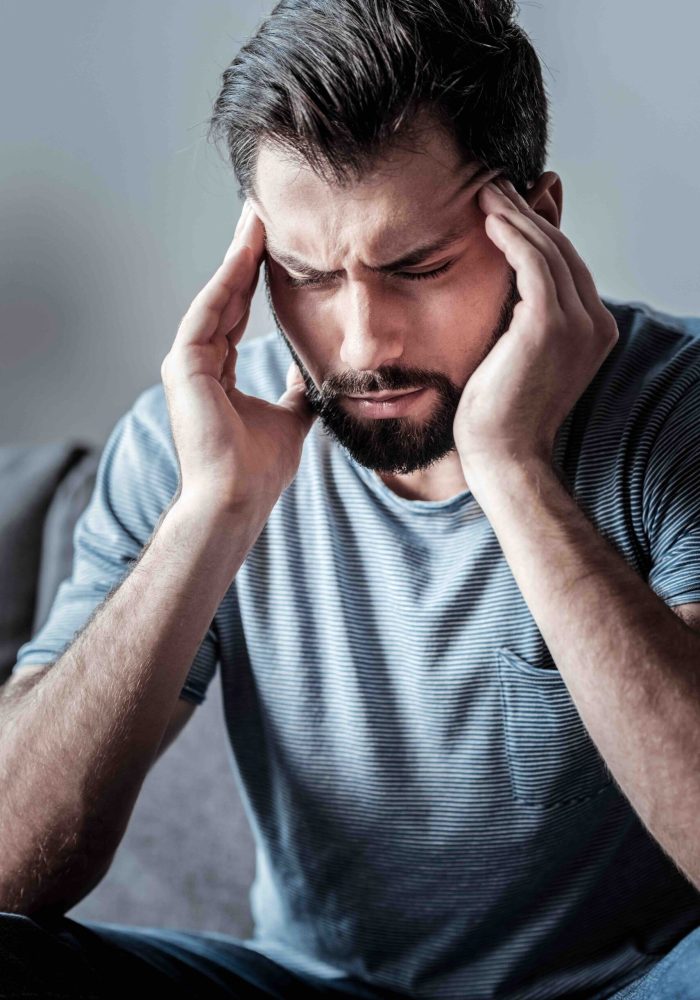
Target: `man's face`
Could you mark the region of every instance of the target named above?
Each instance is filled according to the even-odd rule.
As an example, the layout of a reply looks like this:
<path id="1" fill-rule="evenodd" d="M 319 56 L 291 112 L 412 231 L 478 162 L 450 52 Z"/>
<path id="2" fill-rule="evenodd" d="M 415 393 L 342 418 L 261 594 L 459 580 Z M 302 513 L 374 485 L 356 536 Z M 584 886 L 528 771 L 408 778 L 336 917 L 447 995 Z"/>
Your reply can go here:
<path id="1" fill-rule="evenodd" d="M 292 161 L 277 148 L 262 145 L 257 162 L 255 208 L 266 230 L 265 290 L 278 330 L 304 378 L 310 404 L 325 429 L 360 464 L 377 472 L 406 474 L 426 468 L 456 452 L 452 427 L 459 400 L 470 376 L 509 325 L 518 296 L 513 269 L 485 233 L 483 213 L 475 199 L 478 189 L 491 175 L 474 163 L 465 165 L 444 133 L 435 127 L 417 150 L 396 149 L 370 174 L 349 188 L 327 184 L 305 165 Z M 406 389 L 426 390 L 406 399 L 401 415 L 367 415 L 361 403 L 346 396 Z M 396 262 L 420 247 L 443 240 L 445 244 L 413 261 L 379 271 L 378 266 Z"/>

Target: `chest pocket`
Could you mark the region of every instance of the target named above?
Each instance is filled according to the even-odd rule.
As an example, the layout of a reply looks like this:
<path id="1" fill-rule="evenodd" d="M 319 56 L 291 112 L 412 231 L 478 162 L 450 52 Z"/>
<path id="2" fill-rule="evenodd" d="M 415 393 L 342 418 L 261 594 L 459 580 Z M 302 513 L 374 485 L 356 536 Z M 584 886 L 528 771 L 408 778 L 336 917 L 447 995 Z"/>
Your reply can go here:
<path id="1" fill-rule="evenodd" d="M 584 801 L 603 791 L 612 784 L 612 776 L 585 727 L 561 674 L 557 670 L 535 667 L 507 648 L 499 647 L 497 654 L 507 756 L 513 796 L 516 801 L 529 806 L 548 807 Z"/>

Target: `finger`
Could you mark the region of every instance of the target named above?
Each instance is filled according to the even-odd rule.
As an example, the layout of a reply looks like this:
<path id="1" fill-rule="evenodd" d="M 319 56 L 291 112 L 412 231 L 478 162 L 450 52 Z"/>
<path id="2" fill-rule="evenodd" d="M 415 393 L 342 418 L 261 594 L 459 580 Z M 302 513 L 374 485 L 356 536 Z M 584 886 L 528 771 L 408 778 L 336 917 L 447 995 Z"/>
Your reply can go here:
<path id="1" fill-rule="evenodd" d="M 242 312 L 250 303 L 256 290 L 259 278 L 261 261 L 258 259 L 248 293 L 248 303 L 242 308 L 238 299 L 234 295 L 222 312 L 216 333 L 228 335 L 234 325 L 238 324 Z M 258 238 L 254 233 L 255 221 L 251 219 L 245 231 L 247 235 L 243 237 L 248 240 L 246 245 L 257 244 Z"/>
<path id="2" fill-rule="evenodd" d="M 264 254 L 265 232 L 262 221 L 255 211 L 250 199 L 246 199 L 231 246 L 227 254 L 234 252 L 237 247 L 246 246 L 251 249 L 256 266 L 253 288 L 254 292 L 258 273 L 257 267 L 262 261 Z"/>
<path id="3" fill-rule="evenodd" d="M 501 172 L 501 168 L 491 169 L 485 168 L 480 169 L 472 176 L 463 192 L 466 197 L 467 192 L 477 191 L 482 186 L 490 181 L 494 180 Z"/>
<path id="4" fill-rule="evenodd" d="M 174 341 L 174 346 L 179 347 L 207 344 L 218 330 L 222 312 L 229 305 L 240 314 L 246 306 L 248 298 L 248 290 L 252 282 L 255 268 L 250 248 L 244 246 L 238 248 L 219 268 L 191 303 L 181 322 Z"/>
<path id="5" fill-rule="evenodd" d="M 512 226 L 518 229 L 537 248 L 544 258 L 551 272 L 553 278 L 559 305 L 566 314 L 579 320 L 583 320 L 587 314 L 567 262 L 554 242 L 532 219 L 524 214 L 503 192 L 487 188 L 482 196 L 482 201 L 485 206 L 490 206 L 504 216 Z"/>
<path id="6" fill-rule="evenodd" d="M 236 246 L 226 257 L 213 276 L 194 298 L 180 324 L 174 343 L 177 348 L 209 343 L 219 329 L 222 313 L 227 307 L 232 318 L 228 325 L 236 323 L 248 305 L 249 294 L 255 275 L 257 266 L 250 246 L 246 244 L 251 227 L 251 213 L 248 213 L 239 234 L 240 245 Z"/>
<path id="7" fill-rule="evenodd" d="M 251 202 L 247 214 L 245 221 L 245 228 L 241 235 L 240 242 L 246 244 L 251 247 L 256 260 L 262 260 L 265 248 L 265 229 L 261 219 L 257 214 Z"/>
<path id="8" fill-rule="evenodd" d="M 286 372 L 285 380 L 287 389 L 291 388 L 300 383 L 305 385 L 302 375 L 295 361 L 292 360 Z"/>
<path id="9" fill-rule="evenodd" d="M 553 277 L 544 255 L 517 228 L 509 223 L 505 217 L 490 213 L 486 218 L 485 227 L 488 236 L 500 248 L 515 271 L 517 288 L 522 300 L 540 316 L 563 315 L 559 302 Z"/>
<path id="10" fill-rule="evenodd" d="M 282 406 L 294 413 L 302 422 L 306 432 L 310 430 L 317 418 L 317 414 L 309 402 L 303 377 L 295 362 L 293 360 L 286 372 L 286 388 L 277 401 L 277 406 Z"/>
<path id="11" fill-rule="evenodd" d="M 589 269 L 572 243 L 559 228 L 551 223 L 533 209 L 526 200 L 517 191 L 510 181 L 504 179 L 505 189 L 504 193 L 526 217 L 530 218 L 555 243 L 568 265 L 580 299 L 589 315 L 596 317 L 605 307 L 601 301 L 593 278 Z"/>
<path id="12" fill-rule="evenodd" d="M 239 243 L 239 236 L 250 214 L 251 206 L 249 199 L 246 199 L 245 201 L 235 229 L 233 238 L 228 248 L 224 257 L 224 261 L 230 255 Z"/>
<path id="13" fill-rule="evenodd" d="M 250 302 L 238 322 L 238 323 L 230 332 L 227 337 L 228 343 L 228 351 L 222 367 L 221 383 L 227 394 L 236 388 L 236 368 L 238 356 L 237 346 L 246 328 L 250 312 Z"/>
<path id="14" fill-rule="evenodd" d="M 241 317 L 246 310 L 250 307 L 258 281 L 259 266 L 253 276 L 247 295 L 242 302 L 238 296 L 231 296 L 231 298 L 222 311 L 219 322 L 214 335 L 223 335 L 228 336 L 232 331 L 240 322 Z"/>

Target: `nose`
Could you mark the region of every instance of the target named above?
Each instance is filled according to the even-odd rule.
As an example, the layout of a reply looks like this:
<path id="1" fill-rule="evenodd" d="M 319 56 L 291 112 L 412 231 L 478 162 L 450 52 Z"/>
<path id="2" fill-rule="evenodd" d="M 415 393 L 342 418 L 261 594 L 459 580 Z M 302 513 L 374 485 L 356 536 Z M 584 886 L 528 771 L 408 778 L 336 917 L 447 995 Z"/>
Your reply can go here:
<path id="1" fill-rule="evenodd" d="M 401 313 L 395 300 L 391 302 L 380 290 L 370 288 L 363 281 L 347 281 L 345 295 L 339 297 L 342 312 L 339 318 L 339 325 L 343 335 L 340 357 L 341 362 L 350 369 L 357 371 L 373 371 L 398 359 L 403 354 L 404 338 L 401 329 Z"/>

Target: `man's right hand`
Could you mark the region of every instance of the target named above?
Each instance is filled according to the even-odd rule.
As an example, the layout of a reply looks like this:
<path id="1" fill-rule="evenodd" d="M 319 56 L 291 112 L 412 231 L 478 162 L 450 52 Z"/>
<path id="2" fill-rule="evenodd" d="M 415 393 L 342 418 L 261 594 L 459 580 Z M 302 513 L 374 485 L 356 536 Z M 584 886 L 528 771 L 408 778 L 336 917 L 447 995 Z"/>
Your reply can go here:
<path id="1" fill-rule="evenodd" d="M 246 328 L 264 250 L 264 226 L 247 199 L 223 263 L 191 303 L 180 324 L 174 341 L 160 368 L 180 470 L 180 497 L 205 504 L 209 513 L 238 511 L 242 506 L 263 505 L 271 508 L 296 475 L 305 439 L 316 418 L 305 395 L 305 384 L 293 360 L 287 372 L 287 388 L 275 405 L 236 389 L 237 346 Z"/>

